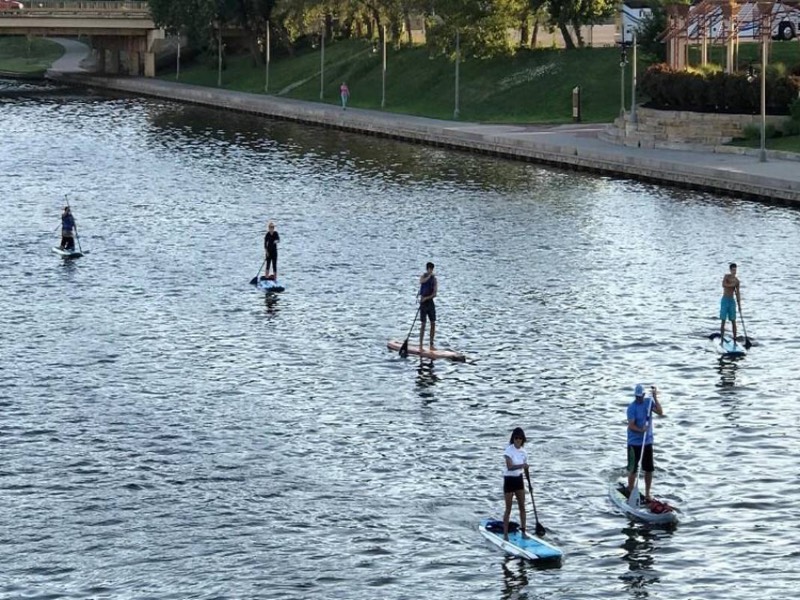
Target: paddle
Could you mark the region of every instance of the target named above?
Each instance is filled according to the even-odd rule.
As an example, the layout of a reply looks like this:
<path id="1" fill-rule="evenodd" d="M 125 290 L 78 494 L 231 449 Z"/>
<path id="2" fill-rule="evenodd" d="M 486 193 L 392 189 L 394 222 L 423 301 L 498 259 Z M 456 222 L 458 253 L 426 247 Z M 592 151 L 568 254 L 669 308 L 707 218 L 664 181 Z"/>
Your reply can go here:
<path id="1" fill-rule="evenodd" d="M 401 358 L 407 358 L 408 354 L 408 349 L 409 339 L 414 327 L 415 323 L 420 311 L 420 307 L 419 304 L 407 336 L 404 341 L 399 350 L 399 354 Z"/>
<path id="2" fill-rule="evenodd" d="M 746 329 L 745 322 L 741 308 L 740 301 L 739 303 L 739 315 L 741 320 L 744 333 L 745 341 L 745 345 L 744 343 L 745 348 L 749 350 L 751 348 L 752 344 L 747 334 Z"/>
<path id="3" fill-rule="evenodd" d="M 535 530 L 537 536 L 542 537 L 546 534 L 546 528 L 539 522 L 538 515 L 536 507 L 534 494 L 532 485 L 528 470 L 526 468 L 525 474 L 527 479 L 528 487 L 531 497 L 533 506 L 535 521 Z"/>
<path id="4" fill-rule="evenodd" d="M 75 223 L 75 234 L 78 247 L 80 253 L 83 254 L 77 229 L 77 225 Z"/>
<path id="5" fill-rule="evenodd" d="M 638 485 L 638 479 L 641 471 L 640 464 L 643 461 L 644 451 L 646 444 L 647 436 L 652 426 L 652 412 L 653 400 L 651 397 L 648 406 L 646 423 L 647 427 L 643 433 L 643 440 L 639 459 L 636 465 L 636 475 L 634 481 L 633 487 L 630 491 L 628 502 L 629 506 L 636 508 L 638 507 L 639 494 Z"/>
<path id="6" fill-rule="evenodd" d="M 264 266 L 266 262 L 267 259 L 265 258 L 258 270 L 257 275 L 249 281 L 251 285 L 256 285 L 258 282 L 259 277 L 261 270 Z"/>

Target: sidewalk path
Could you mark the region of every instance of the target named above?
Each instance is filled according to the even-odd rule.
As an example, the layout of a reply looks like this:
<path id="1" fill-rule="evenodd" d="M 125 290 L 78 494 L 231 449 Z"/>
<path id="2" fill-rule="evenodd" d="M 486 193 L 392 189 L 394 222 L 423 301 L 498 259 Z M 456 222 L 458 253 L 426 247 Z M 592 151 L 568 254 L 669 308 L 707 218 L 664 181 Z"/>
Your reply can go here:
<path id="1" fill-rule="evenodd" d="M 67 38 L 47 38 L 65 48 L 65 54 L 53 63 L 47 72 L 49 76 L 60 73 L 72 73 L 85 71 L 81 64 L 90 54 L 90 48 L 85 44 L 76 40 Z"/>
<path id="2" fill-rule="evenodd" d="M 63 73 L 53 77 L 75 84 L 155 97 L 313 124 L 418 143 L 447 147 L 611 175 L 770 201 L 800 203 L 800 161 L 773 158 L 761 164 L 755 156 L 684 150 L 649 149 L 620 146 L 598 139 L 598 133 L 605 128 L 605 124 L 546 126 L 480 124 L 439 120 L 365 109 L 343 109 L 334 105 L 189 85 L 147 78 L 104 77 Z"/>

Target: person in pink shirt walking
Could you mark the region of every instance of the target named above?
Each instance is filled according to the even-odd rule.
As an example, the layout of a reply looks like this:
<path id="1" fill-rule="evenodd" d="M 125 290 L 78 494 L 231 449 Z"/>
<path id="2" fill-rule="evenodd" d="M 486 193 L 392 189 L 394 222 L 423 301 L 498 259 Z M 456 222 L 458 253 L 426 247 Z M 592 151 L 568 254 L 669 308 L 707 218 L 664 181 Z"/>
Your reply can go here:
<path id="1" fill-rule="evenodd" d="M 348 99 L 349 101 L 350 93 L 349 88 L 345 82 L 342 82 L 340 89 L 340 93 L 342 108 L 344 110 L 346 110 Z"/>

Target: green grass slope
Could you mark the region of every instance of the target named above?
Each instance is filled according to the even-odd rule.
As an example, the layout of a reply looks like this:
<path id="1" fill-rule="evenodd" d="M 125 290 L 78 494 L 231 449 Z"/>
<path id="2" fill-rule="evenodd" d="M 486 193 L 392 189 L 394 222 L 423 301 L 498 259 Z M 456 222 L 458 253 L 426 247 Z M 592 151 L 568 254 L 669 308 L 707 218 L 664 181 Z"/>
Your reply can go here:
<path id="1" fill-rule="evenodd" d="M 33 38 L 30 42 L 23 36 L 9 36 L 0 38 L 0 72 L 28 75 L 44 73 L 52 64 L 64 54 L 64 48 L 58 44 L 49 40 L 41 38 Z"/>
<path id="2" fill-rule="evenodd" d="M 571 51 L 552 49 L 524 50 L 511 57 L 484 60 L 466 59 L 460 64 L 460 120 L 505 123 L 563 123 L 572 121 L 572 88 L 579 85 L 582 91 L 582 118 L 588 122 L 608 122 L 620 113 L 620 81 L 619 50 L 612 48 L 587 48 Z M 445 57 L 431 57 L 423 46 L 387 50 L 386 111 L 440 118 L 452 119 L 455 105 L 455 63 Z M 339 102 L 338 86 L 346 80 L 351 92 L 350 106 L 375 109 L 381 108 L 382 59 L 380 50 L 373 53 L 371 43 L 361 41 L 341 41 L 325 47 L 325 80 L 323 101 L 334 104 Z M 271 61 L 269 93 L 293 98 L 320 101 L 320 53 L 318 49 Z M 264 92 L 265 68 L 254 66 L 250 57 L 238 56 L 229 58 L 223 76 L 223 88 L 260 93 Z M 217 70 L 213 60 L 205 59 L 187 68 L 182 68 L 180 81 L 207 86 L 217 86 Z M 626 93 L 630 102 L 630 65 L 626 74 Z M 640 73 L 647 67 L 646 61 L 639 60 Z M 174 79 L 174 74 L 162 73 L 163 79 Z"/>

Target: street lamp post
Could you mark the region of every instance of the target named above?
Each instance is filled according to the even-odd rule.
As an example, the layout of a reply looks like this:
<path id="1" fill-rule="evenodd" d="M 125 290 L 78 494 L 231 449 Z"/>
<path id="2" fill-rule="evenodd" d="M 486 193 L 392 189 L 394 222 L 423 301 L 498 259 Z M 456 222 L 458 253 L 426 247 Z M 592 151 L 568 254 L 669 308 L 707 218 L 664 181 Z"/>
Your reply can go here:
<path id="1" fill-rule="evenodd" d="M 762 34 L 761 61 L 760 101 L 761 117 L 761 128 L 759 162 L 767 162 L 766 149 L 766 94 L 767 40 L 766 36 Z"/>
<path id="2" fill-rule="evenodd" d="M 321 30 L 321 46 L 320 69 L 320 100 L 322 100 L 324 96 L 324 66 L 325 44 L 325 24 L 323 19 Z"/>
<path id="3" fill-rule="evenodd" d="M 270 55 L 270 21 L 266 20 L 265 45 L 265 93 L 268 93 L 269 87 L 269 77 Z"/>
<path id="4" fill-rule="evenodd" d="M 627 57 L 627 50 L 625 41 L 623 36 L 621 43 L 620 67 L 621 81 L 621 100 L 620 117 L 624 117 L 626 112 L 625 109 L 625 68 L 628 64 Z"/>
<path id="5" fill-rule="evenodd" d="M 631 95 L 631 106 L 630 117 L 631 123 L 637 123 L 638 115 L 637 116 L 636 98 L 637 76 L 637 41 L 636 30 L 633 31 L 633 47 L 632 70 L 632 79 L 631 86 L 632 90 Z"/>
<path id="6" fill-rule="evenodd" d="M 220 87 L 222 86 L 222 45 L 221 24 L 221 20 L 218 24 L 218 75 L 217 86 Z"/>
<path id="7" fill-rule="evenodd" d="M 455 96 L 454 119 L 458 119 L 460 114 L 459 105 L 459 79 L 460 57 L 460 33 L 458 29 L 456 31 L 456 40 L 455 73 Z"/>
<path id="8" fill-rule="evenodd" d="M 386 31 L 386 27 L 384 24 L 383 28 L 383 32 L 382 75 L 382 90 L 381 109 L 385 108 L 386 92 L 387 59 L 387 48 Z"/>
<path id="9" fill-rule="evenodd" d="M 181 47 L 181 38 L 179 32 L 177 40 L 177 49 L 176 68 L 176 72 L 175 79 L 179 81 L 180 73 Z"/>

